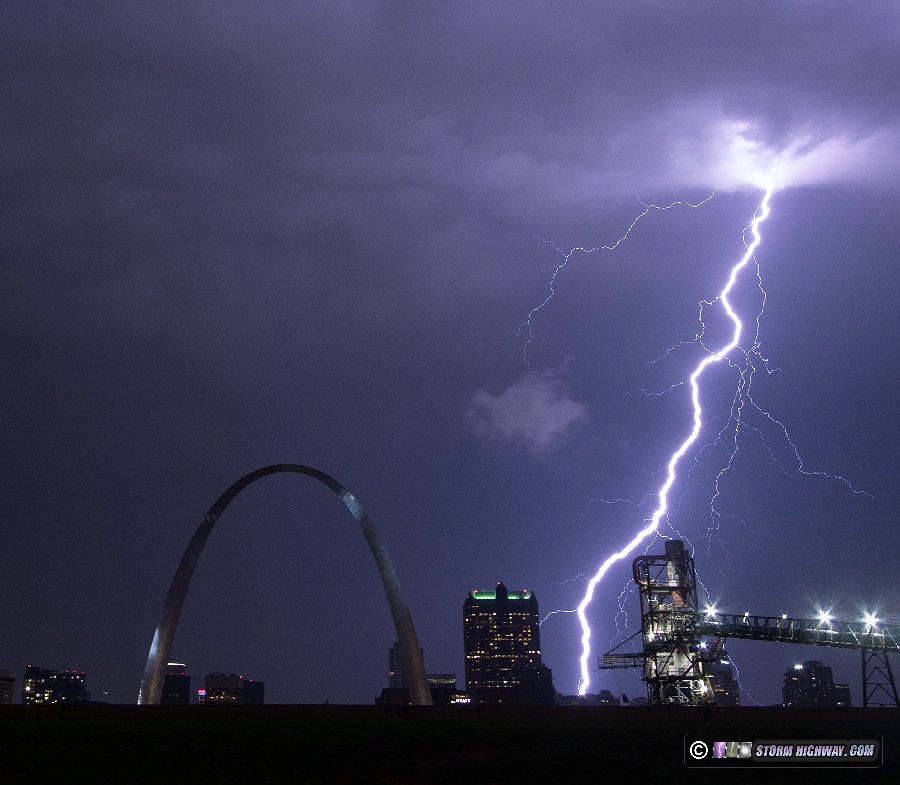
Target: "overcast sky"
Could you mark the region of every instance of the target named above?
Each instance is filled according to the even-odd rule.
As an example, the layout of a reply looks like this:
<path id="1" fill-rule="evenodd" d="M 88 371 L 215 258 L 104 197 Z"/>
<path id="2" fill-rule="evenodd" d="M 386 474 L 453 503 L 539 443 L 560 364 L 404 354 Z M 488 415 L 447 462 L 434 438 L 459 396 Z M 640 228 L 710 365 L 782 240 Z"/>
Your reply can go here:
<path id="1" fill-rule="evenodd" d="M 692 426 L 685 379 L 701 357 L 697 303 L 720 292 L 768 180 L 776 187 L 756 258 L 766 296 L 753 399 L 788 430 L 802 466 L 778 426 L 753 407 L 711 513 L 717 473 L 729 463 L 728 438 L 684 457 L 661 532 L 693 544 L 699 576 L 720 607 L 742 613 L 811 615 L 818 605 L 849 619 L 868 609 L 899 617 L 897 315 L 900 248 L 900 11 L 891 2 L 382 3 L 28 3 L 0 10 L 2 177 L 0 324 L 0 523 L 2 534 L 0 666 L 21 680 L 25 664 L 84 669 L 94 697 L 133 703 L 167 585 L 192 532 L 216 497 L 240 476 L 266 463 L 297 462 L 331 473 L 365 504 L 394 559 L 431 672 L 455 672 L 463 685 L 462 604 L 467 590 L 497 583 L 536 591 L 542 614 L 578 606 L 588 574 L 643 527 L 656 499 L 637 504 L 660 488 L 666 463 Z M 222 516 L 195 575 L 173 652 L 195 676 L 232 670 L 265 681 L 270 702 L 371 702 L 386 683 L 387 652 L 395 637 L 377 573 L 352 519 L 331 493 L 307 478 L 278 475 L 251 486 Z M 781 673 L 797 660 L 825 659 L 861 702 L 858 656 L 821 649 L 734 643 L 748 702 L 780 703 Z M 626 593 L 629 557 L 604 578 L 589 609 L 598 655 L 638 627 L 637 598 Z M 577 690 L 580 629 L 573 614 L 556 614 L 542 625 L 543 656 L 563 694 Z M 743 353 L 709 374 L 701 444 L 725 429 Z M 736 284 L 736 302 L 752 323 L 761 302 L 753 266 Z M 592 686 L 637 696 L 644 688 L 633 674 L 592 672 Z M 707 305 L 709 349 L 727 339 L 722 313 Z"/>

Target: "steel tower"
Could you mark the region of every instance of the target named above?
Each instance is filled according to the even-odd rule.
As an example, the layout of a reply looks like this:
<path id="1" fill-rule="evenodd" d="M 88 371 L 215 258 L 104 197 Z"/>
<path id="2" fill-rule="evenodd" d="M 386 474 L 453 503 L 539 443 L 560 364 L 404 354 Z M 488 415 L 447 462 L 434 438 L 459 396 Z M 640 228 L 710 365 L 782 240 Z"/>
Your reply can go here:
<path id="1" fill-rule="evenodd" d="M 695 570 L 693 560 L 687 553 L 681 540 L 666 541 L 664 556 L 642 556 L 633 560 L 633 575 L 640 594 L 642 631 L 644 654 L 644 678 L 648 691 L 648 700 L 651 705 L 669 704 L 696 705 L 711 701 L 711 692 L 705 678 L 701 652 Z"/>

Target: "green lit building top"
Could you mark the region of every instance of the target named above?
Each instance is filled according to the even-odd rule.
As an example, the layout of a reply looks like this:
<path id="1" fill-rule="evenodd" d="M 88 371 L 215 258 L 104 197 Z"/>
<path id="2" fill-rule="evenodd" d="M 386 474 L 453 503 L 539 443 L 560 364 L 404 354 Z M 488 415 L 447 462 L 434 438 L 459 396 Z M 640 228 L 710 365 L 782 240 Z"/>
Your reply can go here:
<path id="1" fill-rule="evenodd" d="M 473 590 L 467 593 L 464 605 L 464 634 L 466 687 L 473 703 L 490 704 L 517 704 L 552 703 L 554 694 L 550 670 L 542 665 L 537 598 L 530 590 L 509 591 L 501 581 L 494 590 Z"/>

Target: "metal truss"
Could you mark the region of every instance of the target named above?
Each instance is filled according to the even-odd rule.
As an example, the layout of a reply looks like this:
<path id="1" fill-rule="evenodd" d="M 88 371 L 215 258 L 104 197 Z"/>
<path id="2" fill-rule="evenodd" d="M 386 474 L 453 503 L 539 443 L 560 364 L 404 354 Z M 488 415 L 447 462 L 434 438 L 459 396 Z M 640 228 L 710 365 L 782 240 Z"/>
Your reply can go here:
<path id="1" fill-rule="evenodd" d="M 877 651 L 865 649 L 862 653 L 862 661 L 864 706 L 877 706 L 900 707 L 900 700 L 886 651 Z"/>
<path id="2" fill-rule="evenodd" d="M 729 638 L 736 638 L 811 645 L 817 645 L 859 650 L 877 650 L 887 652 L 900 652 L 900 625 L 869 625 L 865 623 L 836 620 L 827 621 L 782 617 L 742 615 L 715 612 L 715 614 L 708 614 L 699 621 L 698 628 L 701 635 L 711 635 Z"/>

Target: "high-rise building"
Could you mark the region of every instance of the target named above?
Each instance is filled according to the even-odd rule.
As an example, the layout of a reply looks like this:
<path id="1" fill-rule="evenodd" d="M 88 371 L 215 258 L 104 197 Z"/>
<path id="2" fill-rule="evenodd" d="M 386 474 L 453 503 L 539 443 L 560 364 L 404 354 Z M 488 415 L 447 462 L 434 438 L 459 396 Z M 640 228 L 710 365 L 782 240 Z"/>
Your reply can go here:
<path id="1" fill-rule="evenodd" d="M 721 659 L 708 665 L 706 669 L 706 676 L 712 689 L 715 703 L 724 706 L 740 706 L 739 684 L 734 678 L 732 667 L 726 652 L 723 650 Z"/>
<path id="2" fill-rule="evenodd" d="M 490 704 L 552 704 L 555 696 L 552 684 L 552 673 L 541 662 L 538 607 L 534 593 L 528 590 L 509 591 L 501 581 L 494 590 L 473 590 L 467 594 L 464 604 L 464 637 L 466 686 L 473 703 Z"/>
<path id="3" fill-rule="evenodd" d="M 166 674 L 160 703 L 168 705 L 186 705 L 190 703 L 190 685 L 191 677 L 187 674 L 185 663 L 169 662 L 166 667 Z"/>
<path id="4" fill-rule="evenodd" d="M 15 679 L 6 670 L 0 670 L 0 705 L 7 705 L 12 703 L 13 686 Z"/>
<path id="5" fill-rule="evenodd" d="M 850 706 L 849 686 L 845 684 L 835 684 L 833 680 L 832 669 L 821 661 L 808 661 L 795 665 L 785 672 L 783 686 L 783 702 L 784 706 L 829 707 Z"/>
<path id="6" fill-rule="evenodd" d="M 28 665 L 26 669 L 23 684 L 23 690 L 22 703 L 27 705 L 50 704 L 62 703 L 67 704 L 84 703 L 86 699 L 85 684 L 85 673 L 73 670 L 61 672 L 43 669 Z"/>

